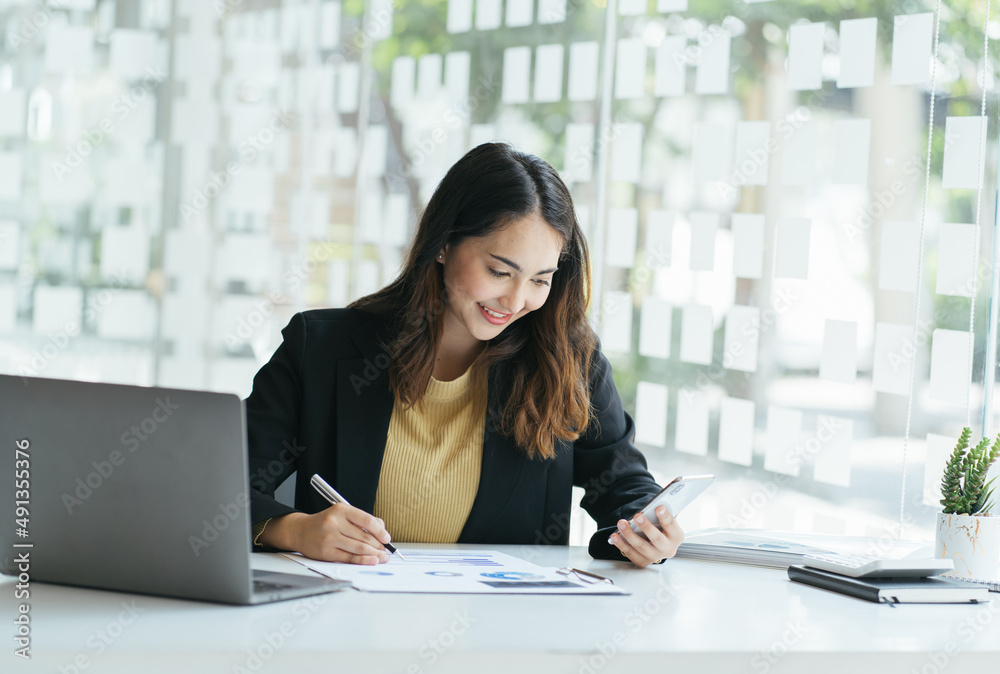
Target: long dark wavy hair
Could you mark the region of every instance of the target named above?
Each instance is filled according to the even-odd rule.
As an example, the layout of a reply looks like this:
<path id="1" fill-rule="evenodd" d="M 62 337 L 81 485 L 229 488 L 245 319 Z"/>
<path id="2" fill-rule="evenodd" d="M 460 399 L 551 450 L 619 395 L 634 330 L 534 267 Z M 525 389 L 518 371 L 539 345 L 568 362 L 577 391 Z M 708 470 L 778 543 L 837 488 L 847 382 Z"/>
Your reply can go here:
<path id="1" fill-rule="evenodd" d="M 450 169 L 435 191 L 421 217 L 402 273 L 390 285 L 349 305 L 353 308 L 388 316 L 391 324 L 389 382 L 396 397 L 408 407 L 420 401 L 432 375 L 436 350 L 442 335 L 447 298 L 442 265 L 436 263 L 437 254 L 447 244 L 453 246 L 470 237 L 484 237 L 526 216 L 536 213 L 563 237 L 563 245 L 549 294 L 543 306 L 514 322 L 490 342 L 472 366 L 473 386 L 490 386 L 490 399 L 507 403 L 490 406 L 489 415 L 498 431 L 510 437 L 533 458 L 553 458 L 556 440 L 575 441 L 591 420 L 588 374 L 598 341 L 586 317 L 591 285 L 588 248 L 577 219 L 569 191 L 555 170 L 543 160 L 501 143 L 486 143 L 471 150 Z"/>

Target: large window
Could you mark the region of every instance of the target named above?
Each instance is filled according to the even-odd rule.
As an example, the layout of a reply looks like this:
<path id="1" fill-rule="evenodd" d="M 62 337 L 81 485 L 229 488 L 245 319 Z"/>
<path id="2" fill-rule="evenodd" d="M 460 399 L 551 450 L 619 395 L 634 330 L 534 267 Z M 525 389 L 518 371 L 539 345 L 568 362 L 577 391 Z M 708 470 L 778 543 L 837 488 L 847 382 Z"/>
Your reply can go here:
<path id="1" fill-rule="evenodd" d="M 684 527 L 758 527 L 879 536 L 930 535 L 940 468 L 962 425 L 994 432 L 995 333 L 990 328 L 997 163 L 997 21 L 979 1 L 746 2 L 742 0 L 414 0 L 141 0 L 69 0 L 59 3 L 4 3 L 0 95 L 0 371 L 11 373 L 248 393 L 253 374 L 279 344 L 279 331 L 296 310 L 346 304 L 394 278 L 419 213 L 444 171 L 472 146 L 500 138 L 551 162 L 570 186 L 589 238 L 595 273 L 593 319 L 651 467 L 659 478 L 712 471 L 720 483 L 681 516 Z M 589 529 L 580 517 L 576 541 Z"/>

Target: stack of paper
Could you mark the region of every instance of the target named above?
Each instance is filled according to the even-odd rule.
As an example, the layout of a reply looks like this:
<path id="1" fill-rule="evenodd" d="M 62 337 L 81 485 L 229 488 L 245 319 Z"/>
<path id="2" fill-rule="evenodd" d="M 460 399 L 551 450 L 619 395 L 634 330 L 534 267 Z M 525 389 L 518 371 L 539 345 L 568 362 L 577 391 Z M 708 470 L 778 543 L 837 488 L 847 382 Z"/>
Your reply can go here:
<path id="1" fill-rule="evenodd" d="M 776 568 L 786 568 L 793 564 L 800 564 L 804 555 L 836 553 L 849 554 L 867 554 L 890 558 L 901 558 L 919 551 L 926 556 L 929 545 L 925 542 L 897 539 L 888 540 L 872 538 L 798 533 L 768 530 L 709 529 L 687 535 L 676 554 L 678 558 Z"/>
<path id="2" fill-rule="evenodd" d="M 393 554 L 389 562 L 375 566 L 366 566 L 313 560 L 296 553 L 285 556 L 327 577 L 350 581 L 357 590 L 373 592 L 444 593 L 509 594 L 629 594 L 609 582 L 592 582 L 572 573 L 561 573 L 555 568 L 541 567 L 495 550 L 399 549 L 405 559 Z"/>

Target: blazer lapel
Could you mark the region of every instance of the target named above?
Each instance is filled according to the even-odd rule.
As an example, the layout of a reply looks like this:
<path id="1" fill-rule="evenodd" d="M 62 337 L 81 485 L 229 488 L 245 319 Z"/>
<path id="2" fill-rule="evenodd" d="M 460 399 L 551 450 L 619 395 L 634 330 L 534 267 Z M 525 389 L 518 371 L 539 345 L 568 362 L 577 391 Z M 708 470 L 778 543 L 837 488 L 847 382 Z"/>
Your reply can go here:
<path id="1" fill-rule="evenodd" d="M 374 511 L 375 499 L 395 397 L 388 386 L 388 353 L 380 346 L 387 333 L 387 325 L 372 321 L 350 335 L 363 357 L 339 360 L 337 367 L 337 474 L 334 486 L 352 505 L 370 513 Z M 506 437 L 497 432 L 491 420 L 487 414 L 479 483 L 472 508 L 459 538 L 459 542 L 479 542 L 495 528 L 509 500 L 514 497 L 529 459 Z M 491 373 L 489 390 L 493 392 L 493 377 Z M 495 402 L 495 396 L 490 396 L 487 405 Z"/>
<path id="2" fill-rule="evenodd" d="M 387 434 L 394 403 L 394 398 L 388 384 L 388 354 L 381 346 L 385 333 L 385 325 L 369 323 L 350 335 L 362 354 L 361 358 L 340 360 L 337 365 L 337 474 L 335 487 L 352 505 L 369 513 L 373 512 L 378 481 L 385 449 Z"/>

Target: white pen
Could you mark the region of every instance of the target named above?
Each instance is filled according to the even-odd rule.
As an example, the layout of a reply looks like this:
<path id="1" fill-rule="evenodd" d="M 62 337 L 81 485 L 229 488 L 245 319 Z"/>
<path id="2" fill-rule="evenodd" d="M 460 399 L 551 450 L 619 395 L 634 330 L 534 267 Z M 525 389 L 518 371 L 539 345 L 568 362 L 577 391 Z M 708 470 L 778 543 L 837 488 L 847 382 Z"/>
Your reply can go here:
<path id="1" fill-rule="evenodd" d="M 332 505 L 340 503 L 346 505 L 350 505 L 348 501 L 342 496 L 318 474 L 315 474 L 311 477 L 310 482 L 317 492 L 327 500 Z M 398 555 L 401 560 L 405 561 L 405 557 L 390 543 L 385 543 L 384 546 L 390 553 Z"/>

